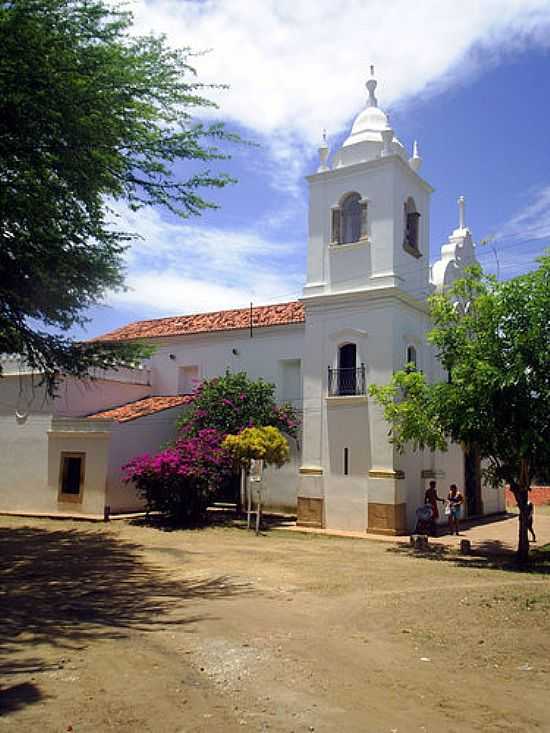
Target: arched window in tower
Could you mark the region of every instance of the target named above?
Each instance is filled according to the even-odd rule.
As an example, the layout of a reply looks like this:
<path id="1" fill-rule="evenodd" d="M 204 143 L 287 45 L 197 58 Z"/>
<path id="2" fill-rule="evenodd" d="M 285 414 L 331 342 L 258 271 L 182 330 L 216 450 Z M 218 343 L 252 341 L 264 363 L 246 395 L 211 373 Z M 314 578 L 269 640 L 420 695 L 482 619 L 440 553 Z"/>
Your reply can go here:
<path id="1" fill-rule="evenodd" d="M 341 227 L 341 243 L 344 244 L 357 242 L 361 237 L 361 219 L 362 215 L 361 204 L 361 196 L 357 193 L 350 193 L 344 200 L 341 207 L 341 214 L 342 218 Z"/>
<path id="2" fill-rule="evenodd" d="M 412 345 L 408 345 L 406 351 L 405 367 L 407 371 L 411 371 L 416 370 L 418 365 L 417 362 L 417 354 L 416 347 Z"/>
<path id="3" fill-rule="evenodd" d="M 419 245 L 419 225 L 420 213 L 418 212 L 413 198 L 409 197 L 404 205 L 404 241 L 403 246 L 406 251 L 416 257 L 421 257 Z"/>
<path id="4" fill-rule="evenodd" d="M 331 245 L 349 244 L 368 239 L 367 222 L 367 215 L 368 199 L 362 198 L 360 194 L 356 192 L 352 192 L 347 194 L 341 198 L 339 203 L 331 208 Z"/>

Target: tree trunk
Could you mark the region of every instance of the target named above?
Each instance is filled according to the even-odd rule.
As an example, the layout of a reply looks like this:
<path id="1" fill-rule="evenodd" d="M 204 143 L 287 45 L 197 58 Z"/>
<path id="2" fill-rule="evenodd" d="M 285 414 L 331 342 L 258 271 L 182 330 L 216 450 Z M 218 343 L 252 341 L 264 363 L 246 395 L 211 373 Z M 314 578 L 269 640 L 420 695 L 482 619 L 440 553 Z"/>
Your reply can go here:
<path id="1" fill-rule="evenodd" d="M 528 527 L 528 502 L 529 482 L 521 481 L 521 483 L 515 483 L 511 484 L 511 489 L 516 500 L 519 511 L 518 542 L 516 557 L 518 564 L 525 565 L 528 561 L 529 550 Z"/>

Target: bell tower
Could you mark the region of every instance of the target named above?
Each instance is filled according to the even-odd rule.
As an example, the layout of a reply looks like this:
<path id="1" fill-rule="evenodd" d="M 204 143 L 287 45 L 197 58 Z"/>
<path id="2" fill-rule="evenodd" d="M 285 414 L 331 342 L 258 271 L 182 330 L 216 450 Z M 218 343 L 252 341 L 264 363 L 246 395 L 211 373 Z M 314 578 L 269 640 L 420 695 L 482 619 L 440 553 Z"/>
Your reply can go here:
<path id="1" fill-rule="evenodd" d="M 308 177 L 309 189 L 309 230 L 307 280 L 303 296 L 391 287 L 398 287 L 416 297 L 425 297 L 429 288 L 429 211 L 432 188 L 419 174 L 422 162 L 416 141 L 410 159 L 391 126 L 388 115 L 379 107 L 376 95 L 377 82 L 371 66 L 371 75 L 366 84 L 368 95 L 365 109 L 355 119 L 350 133 L 340 149 L 335 152 L 329 166 L 329 150 L 325 134 L 319 151 L 320 163 L 316 173 Z"/>
<path id="2" fill-rule="evenodd" d="M 377 83 L 372 66 L 366 83 L 367 101 L 342 146 L 331 155 L 325 134 L 319 150 L 319 167 L 309 178 L 309 226 L 307 276 L 302 298 L 306 314 L 304 365 L 304 421 L 303 450 L 298 503 L 298 519 L 301 524 L 397 534 L 406 530 L 409 517 L 408 486 L 403 465 L 388 439 L 388 427 L 376 406 L 367 397 L 369 382 L 385 384 L 413 352 L 421 369 L 428 357 L 423 346 L 428 325 L 426 296 L 434 290 L 429 279 L 429 211 L 432 188 L 419 174 L 422 162 L 416 142 L 410 158 L 391 127 L 388 115 L 378 106 Z M 415 466 L 411 472 L 410 485 L 419 486 L 421 467 Z"/>

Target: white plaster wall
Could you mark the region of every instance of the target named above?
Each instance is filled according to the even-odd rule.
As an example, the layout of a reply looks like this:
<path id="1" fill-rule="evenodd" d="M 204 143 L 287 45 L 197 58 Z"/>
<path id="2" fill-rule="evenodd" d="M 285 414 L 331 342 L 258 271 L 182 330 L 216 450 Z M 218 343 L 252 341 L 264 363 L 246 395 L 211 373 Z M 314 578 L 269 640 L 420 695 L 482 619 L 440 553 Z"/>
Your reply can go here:
<path id="1" fill-rule="evenodd" d="M 228 368 L 231 372 L 245 371 L 251 379 L 261 378 L 276 385 L 276 396 L 279 401 L 286 399 L 282 388 L 283 376 L 281 370 L 281 360 L 303 360 L 304 338 L 304 325 L 299 324 L 286 326 L 254 329 L 252 339 L 246 329 L 216 333 L 192 335 L 167 339 L 158 342 L 157 350 L 151 358 L 149 364 L 151 369 L 153 393 L 161 395 L 178 394 L 178 378 L 180 367 L 198 366 L 200 379 L 223 375 Z"/>
<path id="2" fill-rule="evenodd" d="M 262 483 L 263 501 L 266 509 L 287 511 L 293 513 L 296 511 L 297 501 L 298 479 L 298 468 L 300 464 L 300 455 L 297 441 L 287 436 L 290 450 L 290 461 L 281 468 L 269 467 L 265 470 Z"/>
<path id="3" fill-rule="evenodd" d="M 0 510 L 11 511 L 50 511 L 55 508 L 55 495 L 48 490 L 48 441 L 47 432 L 51 423 L 51 415 L 43 413 L 33 413 L 24 421 L 19 421 L 13 413 L 0 415 Z"/>
<path id="4" fill-rule="evenodd" d="M 109 435 L 94 426 L 83 425 L 83 421 L 64 423 L 61 430 L 53 414 L 53 401 L 46 396 L 44 388 L 37 386 L 37 379 L 28 375 L 20 377 L 7 377 L 0 379 L 0 510 L 45 513 L 65 512 L 103 515 L 106 469 Z M 86 452 L 85 478 L 81 502 L 58 502 L 59 486 L 60 456 L 62 452 Z"/>
<path id="5" fill-rule="evenodd" d="M 83 416 L 138 400 L 151 394 L 151 389 L 148 384 L 144 384 L 107 379 L 101 379 L 85 382 L 69 378 L 63 381 L 59 388 L 54 405 L 55 414 L 62 416 Z"/>
<path id="6" fill-rule="evenodd" d="M 52 508 L 51 499 L 47 491 L 48 473 L 48 443 L 47 432 L 50 427 L 53 410 L 52 402 L 46 396 L 44 389 L 38 386 L 38 378 L 30 375 L 20 376 L 7 376 L 0 379 L 0 509 L 8 511 L 46 511 Z M 16 411 L 22 416 L 18 419 Z"/>
<path id="7" fill-rule="evenodd" d="M 70 513 L 90 514 L 103 516 L 106 492 L 106 484 L 110 436 L 109 431 L 103 426 L 83 426 L 83 430 L 52 432 L 48 433 L 48 481 L 47 492 L 48 498 L 52 505 L 51 510 Z M 85 452 L 85 470 L 81 501 L 77 502 L 58 500 L 61 452 Z"/>
<path id="8" fill-rule="evenodd" d="M 109 456 L 107 478 L 107 495 L 106 502 L 111 508 L 111 512 L 120 512 L 141 510 L 145 504 L 138 495 L 133 484 L 125 484 L 122 480 L 122 468 L 127 462 L 141 454 L 146 453 L 153 454 L 158 452 L 176 437 L 176 422 L 184 408 L 178 407 L 126 422 L 112 424 L 112 437 Z"/>
<path id="9" fill-rule="evenodd" d="M 504 487 L 494 488 L 490 486 L 482 484 L 482 499 L 485 514 L 490 514 L 503 512 L 506 510 L 505 493 Z"/>
<path id="10" fill-rule="evenodd" d="M 400 287 L 417 299 L 423 299 L 432 289 L 429 283 L 430 269 L 429 263 L 430 255 L 430 193 L 423 181 L 407 165 L 398 165 L 394 179 L 394 199 L 395 221 L 393 245 L 394 257 L 393 267 L 395 272 L 401 277 Z M 404 229 L 404 204 L 409 196 L 415 200 L 416 209 L 421 215 L 419 223 L 419 248 L 422 256 L 418 259 L 403 249 Z"/>
<path id="11" fill-rule="evenodd" d="M 367 476 L 370 464 L 370 453 L 367 402 L 357 402 L 351 398 L 336 402 L 329 400 L 325 414 L 325 427 L 324 451 L 326 458 L 324 462 L 326 489 L 325 512 L 326 526 L 349 530 L 365 531 L 367 526 L 367 497 L 368 483 Z M 347 447 L 348 453 L 348 475 L 344 475 L 344 451 Z"/>

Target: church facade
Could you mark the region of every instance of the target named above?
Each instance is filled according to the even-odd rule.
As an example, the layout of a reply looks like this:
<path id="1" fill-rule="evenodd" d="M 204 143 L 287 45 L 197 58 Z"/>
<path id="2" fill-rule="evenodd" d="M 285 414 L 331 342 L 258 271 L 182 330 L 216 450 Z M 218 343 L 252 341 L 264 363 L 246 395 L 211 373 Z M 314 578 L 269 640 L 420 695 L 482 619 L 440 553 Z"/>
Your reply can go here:
<path id="1" fill-rule="evenodd" d="M 196 380 L 238 370 L 274 383 L 279 401 L 291 401 L 302 415 L 302 436 L 292 447 L 292 461 L 285 468 L 266 472 L 267 505 L 296 512 L 300 525 L 400 535 L 412 529 L 428 481 L 438 479 L 444 491 L 450 482 L 464 487 L 468 515 L 504 511 L 504 492 L 482 486 L 479 464 L 454 444 L 447 453 L 397 453 L 388 436 L 388 428 L 379 409 L 367 396 L 369 383 L 386 384 L 395 371 L 412 362 L 433 380 L 444 377 L 425 336 L 430 327 L 426 297 L 451 283 L 476 256 L 471 234 L 465 223 L 463 198 L 459 199 L 459 222 L 441 251 L 441 259 L 429 267 L 429 221 L 432 187 L 420 175 L 422 161 L 416 143 L 410 158 L 377 101 L 374 75 L 367 82 L 368 101 L 341 148 L 331 155 L 325 140 L 319 150 L 319 169 L 309 177 L 309 229 L 306 283 L 299 302 L 137 322 L 100 337 L 105 340 L 141 339 L 156 345 L 155 353 L 141 369 L 102 375 L 86 387 L 66 379 L 56 400 L 48 400 L 35 386 L 36 378 L 15 360 L 5 363 L 5 378 L 0 381 L 0 439 L 2 446 L 0 481 L 0 511 L 58 514 L 102 515 L 106 505 L 113 511 L 131 511 L 140 507 L 133 490 L 121 482 L 120 467 L 135 454 L 157 449 L 172 436 L 177 413 L 184 409 Z"/>

